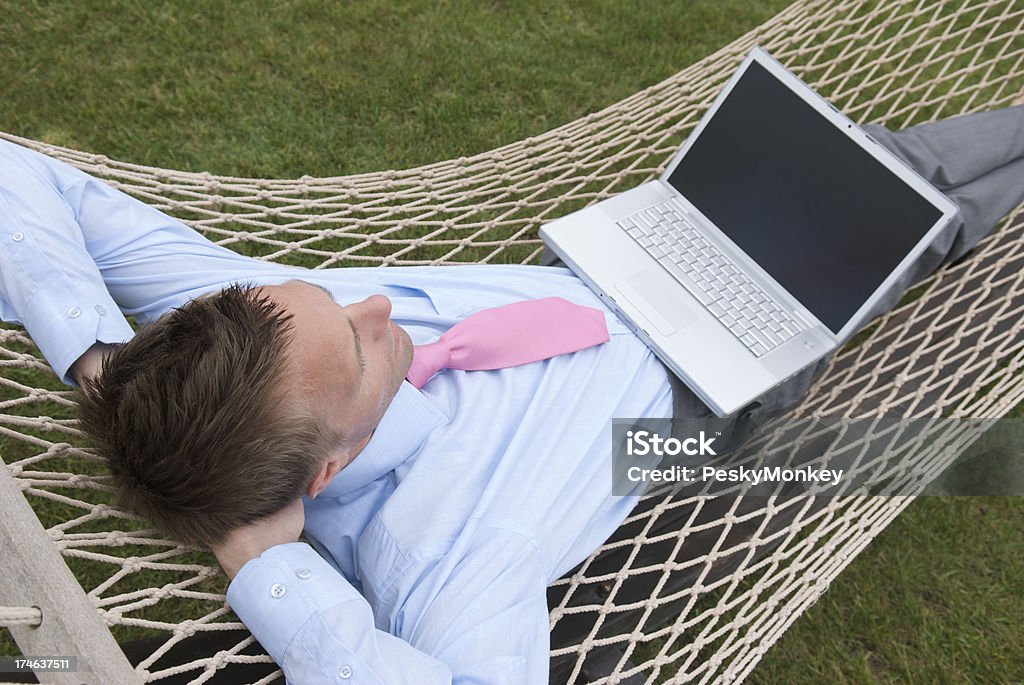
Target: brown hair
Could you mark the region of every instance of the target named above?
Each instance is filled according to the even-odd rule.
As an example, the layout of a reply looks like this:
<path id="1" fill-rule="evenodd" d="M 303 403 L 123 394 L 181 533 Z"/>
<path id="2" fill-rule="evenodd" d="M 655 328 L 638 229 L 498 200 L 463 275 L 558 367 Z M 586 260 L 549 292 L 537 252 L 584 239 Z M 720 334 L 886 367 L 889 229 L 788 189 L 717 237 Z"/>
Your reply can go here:
<path id="1" fill-rule="evenodd" d="M 275 513 L 302 495 L 326 458 L 330 439 L 283 380 L 286 365 L 285 350 L 291 338 L 290 315 L 256 290 L 234 285 L 214 295 L 196 299 L 142 328 L 135 337 L 108 355 L 97 378 L 85 383 L 78 395 L 81 427 L 99 454 L 107 459 L 121 506 L 142 517 L 175 539 L 194 544 L 218 543 L 231 529 Z"/>

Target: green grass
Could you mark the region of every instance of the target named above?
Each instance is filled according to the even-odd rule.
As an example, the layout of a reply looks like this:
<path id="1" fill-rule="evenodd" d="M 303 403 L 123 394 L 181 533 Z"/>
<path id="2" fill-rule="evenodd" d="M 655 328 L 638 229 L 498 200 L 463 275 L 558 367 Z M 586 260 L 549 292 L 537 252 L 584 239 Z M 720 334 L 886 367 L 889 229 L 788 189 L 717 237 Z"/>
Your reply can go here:
<path id="1" fill-rule="evenodd" d="M 0 109 L 0 130 L 142 164 L 235 175 L 281 177 L 332 175 L 406 167 L 484 151 L 549 129 L 603 107 L 672 74 L 767 19 L 787 4 L 783 1 L 700 1 L 638 5 L 632 2 L 361 2 L 357 3 L 129 2 L 45 4 L 0 2 L 0 59 L 5 66 Z M 1024 663 L 1019 627 L 1024 624 L 1024 505 L 1020 498 L 926 498 L 917 501 L 869 547 L 764 658 L 750 683 L 1021 683 Z M 17 444 L 0 442 L 4 456 L 14 456 Z M 0 636 L 0 654 L 15 648 Z"/>
<path id="2" fill-rule="evenodd" d="M 85 2 L 57 6 L 5 2 L 0 43 L 6 78 L 0 125 L 6 131 L 145 164 L 200 171 L 260 176 L 332 175 L 411 166 L 487 150 L 570 121 L 666 77 L 776 13 L 784 0 L 653 4 L 640 18 L 632 3 L 499 2 L 211 2 L 195 7 L 187 3 Z"/>
<path id="3" fill-rule="evenodd" d="M 755 670 L 748 682 L 759 685 L 782 683 L 882 683 L 886 684 L 943 683 L 1021 683 L 1024 676 L 1024 649 L 1019 638 L 1024 621 L 1024 573 L 1020 562 L 1024 549 L 1024 523 L 1020 498 L 948 498 L 928 497 L 917 500 L 839 577 L 826 594 L 788 631 Z"/>

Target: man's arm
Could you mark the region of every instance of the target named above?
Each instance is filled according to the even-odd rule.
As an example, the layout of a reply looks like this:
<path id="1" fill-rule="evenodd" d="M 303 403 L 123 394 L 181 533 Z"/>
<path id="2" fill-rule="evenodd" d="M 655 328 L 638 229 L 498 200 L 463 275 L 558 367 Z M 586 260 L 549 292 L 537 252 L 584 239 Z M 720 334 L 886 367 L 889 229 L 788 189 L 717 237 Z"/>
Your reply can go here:
<path id="1" fill-rule="evenodd" d="M 132 330 L 108 292 L 98 268 L 88 253 L 74 211 L 63 199 L 59 178 L 40 163 L 41 156 L 0 140 L 0 313 L 4 320 L 23 325 L 64 382 L 71 384 L 70 366 L 96 342 L 115 343 L 131 338 Z"/>
<path id="2" fill-rule="evenodd" d="M 122 311 L 148 321 L 197 295 L 224 287 L 230 283 L 289 271 L 288 267 L 260 262 L 215 245 L 181 223 L 66 164 L 8 142 L 0 140 L 0 318 L 24 326 L 64 383 L 73 384 L 77 374 L 94 374 L 105 349 L 91 352 L 94 343 L 117 344 L 134 335 Z M 69 370 L 82 357 L 76 372 Z"/>
<path id="3" fill-rule="evenodd" d="M 303 685 L 356 682 L 389 685 L 455 685 L 459 684 L 524 685 L 546 682 L 548 663 L 548 616 L 543 572 L 534 551 L 514 535 L 511 546 L 501 530 L 456 566 L 474 570 L 447 574 L 446 582 L 424 581 L 390 616 L 375 616 L 367 600 L 308 545 L 297 542 L 304 520 L 301 499 L 281 512 L 237 531 L 212 549 L 231 580 L 227 601 L 286 673 L 288 681 Z M 390 619 L 390 629 L 402 637 L 378 629 Z M 429 560 L 429 566 L 446 564 L 445 558 Z M 408 574 L 420 578 L 415 566 Z M 483 566 L 475 559 L 487 559 Z"/>
<path id="4" fill-rule="evenodd" d="M 343 685 L 350 682 L 383 685 L 452 685 L 461 681 L 448 665 L 386 632 L 377 629 L 369 604 L 343 577 L 306 544 L 297 542 L 273 547 L 241 568 L 227 591 L 229 604 L 285 673 L 287 681 L 299 685 Z M 515 681 L 491 680 L 495 684 Z"/>

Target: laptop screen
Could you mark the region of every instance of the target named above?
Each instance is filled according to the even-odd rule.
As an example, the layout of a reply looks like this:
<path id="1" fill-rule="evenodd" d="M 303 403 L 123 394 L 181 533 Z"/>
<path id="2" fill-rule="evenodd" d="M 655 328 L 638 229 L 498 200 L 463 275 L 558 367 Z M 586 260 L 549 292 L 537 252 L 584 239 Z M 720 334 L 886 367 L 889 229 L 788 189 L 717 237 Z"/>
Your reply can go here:
<path id="1" fill-rule="evenodd" d="M 752 62 L 669 177 L 669 182 L 832 331 L 837 334 L 943 213 L 880 163 L 759 64 Z"/>

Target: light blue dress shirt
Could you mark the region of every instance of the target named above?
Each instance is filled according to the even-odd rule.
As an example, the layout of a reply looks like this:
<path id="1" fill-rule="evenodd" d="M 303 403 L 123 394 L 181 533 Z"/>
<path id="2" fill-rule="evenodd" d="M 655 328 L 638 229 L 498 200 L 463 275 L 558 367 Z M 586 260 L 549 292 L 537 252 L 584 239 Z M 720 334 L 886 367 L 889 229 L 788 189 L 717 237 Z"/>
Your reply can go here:
<path id="1" fill-rule="evenodd" d="M 365 449 L 337 475 L 315 501 L 304 501 L 309 542 L 278 545 L 245 565 L 228 587 L 230 605 L 295 684 L 408 683 L 538 684 L 547 682 L 549 639 L 546 586 L 583 560 L 613 532 L 636 503 L 636 496 L 612 497 L 611 422 L 614 417 L 670 417 L 672 396 L 665 369 L 652 354 L 569 270 L 546 267 L 481 265 L 454 267 L 356 268 L 311 271 L 257 261 L 216 246 L 177 221 L 64 164 L 0 140 L 0 312 L 4 320 L 23 324 L 62 379 L 69 383 L 68 368 L 94 341 L 119 342 L 132 337 L 125 313 L 147 322 L 196 296 L 236 282 L 267 284 L 299 279 L 325 286 L 342 305 L 380 293 L 392 298 L 392 317 L 418 343 L 427 342 L 473 311 L 524 299 L 556 296 L 605 311 L 611 341 L 597 347 L 514 368 L 483 372 L 444 371 L 419 390 L 404 382 Z"/>

